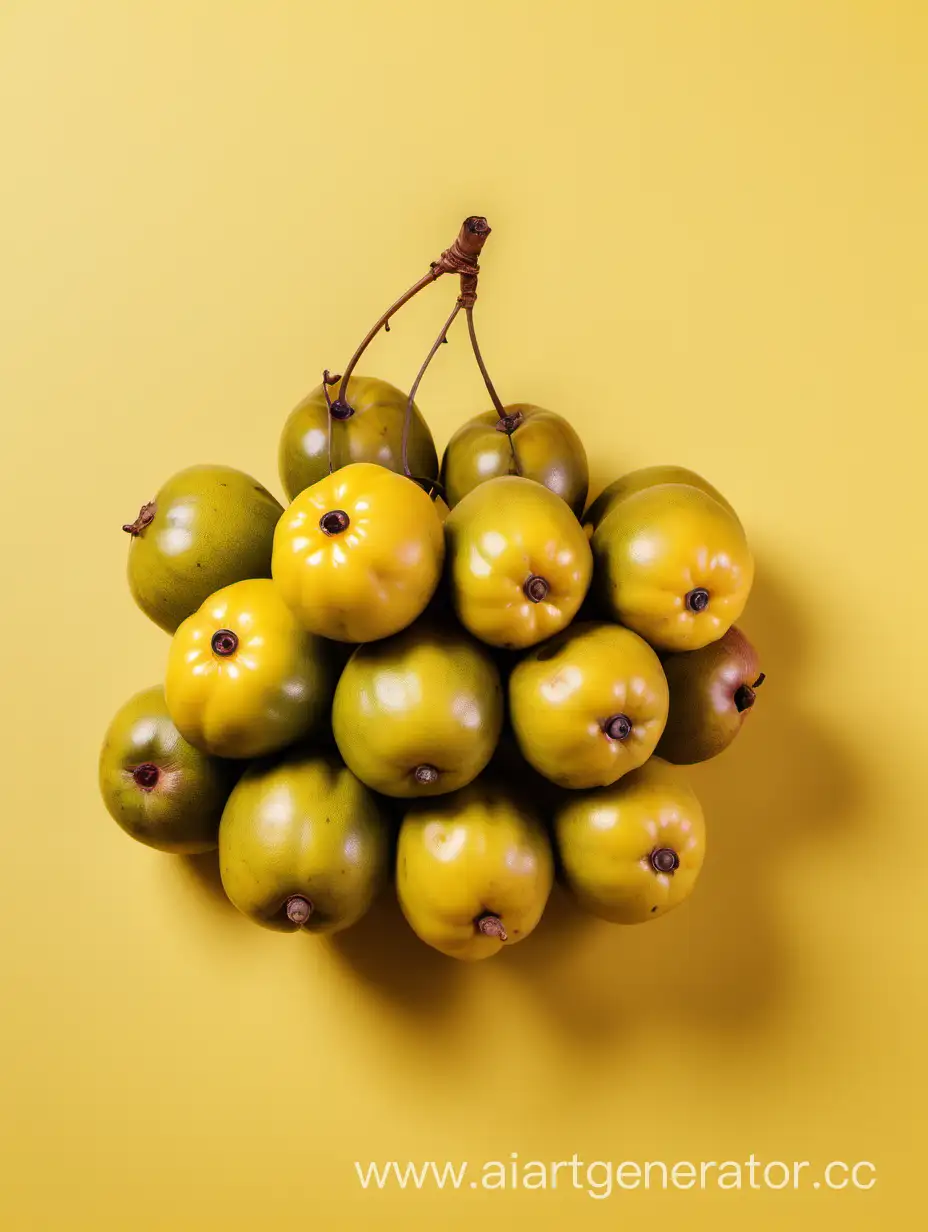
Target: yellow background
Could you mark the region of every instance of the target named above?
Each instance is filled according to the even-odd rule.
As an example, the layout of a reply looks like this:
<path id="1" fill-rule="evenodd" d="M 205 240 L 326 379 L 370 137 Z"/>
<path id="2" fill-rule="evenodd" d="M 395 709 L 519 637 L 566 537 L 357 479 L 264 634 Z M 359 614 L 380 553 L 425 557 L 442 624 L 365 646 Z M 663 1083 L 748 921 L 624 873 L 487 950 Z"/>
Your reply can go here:
<path id="1" fill-rule="evenodd" d="M 925 649 L 926 177 L 928 12 L 917 0 L 535 2 L 200 0 L 7 0 L 0 8 L 0 343 L 2 667 L 0 671 L 0 986 L 0 1228 L 212 1232 L 305 1225 L 322 1229 L 600 1228 L 886 1228 L 921 1194 L 925 1162 L 917 1153 L 925 1086 Z M 711 854 L 695 899 L 674 916 L 634 931 L 583 921 L 556 897 L 538 934 L 496 961 L 464 969 L 424 949 L 388 905 L 336 944 L 260 931 L 222 902 L 210 860 L 180 861 L 131 844 L 108 818 L 95 792 L 98 740 L 117 705 L 161 675 L 167 640 L 135 610 L 124 584 L 126 541 L 119 527 L 174 469 L 201 460 L 240 465 L 276 488 L 276 442 L 284 416 L 327 366 L 337 370 L 375 315 L 446 246 L 471 211 L 490 217 L 479 316 L 485 351 L 505 400 L 530 399 L 568 414 L 588 444 L 597 484 L 638 465 L 669 461 L 698 468 L 735 502 L 753 537 L 759 577 L 744 625 L 760 644 L 769 681 L 740 745 L 693 776 L 709 815 Z M 880 1177 L 873 1192 L 614 1194 L 363 1194 L 353 1160 L 507 1158 L 789 1159 L 875 1161 Z M 448 279 L 411 306 L 362 367 L 407 386 L 456 291 Z M 456 424 L 487 404 L 461 332 L 441 352 L 419 398 L 442 444 Z"/>

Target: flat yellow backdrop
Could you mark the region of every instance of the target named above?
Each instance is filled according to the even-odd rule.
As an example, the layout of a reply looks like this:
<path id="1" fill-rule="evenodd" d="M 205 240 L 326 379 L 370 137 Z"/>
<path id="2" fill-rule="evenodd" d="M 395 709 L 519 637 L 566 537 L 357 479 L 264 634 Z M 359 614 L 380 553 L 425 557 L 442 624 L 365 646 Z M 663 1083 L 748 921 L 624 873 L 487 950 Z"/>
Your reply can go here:
<path id="1" fill-rule="evenodd" d="M 0 938 L 0 1226 L 6 1232 L 226 1232 L 303 1226 L 337 1232 L 632 1227 L 755 1230 L 890 1227 L 923 1190 L 926 797 L 925 558 L 928 12 L 917 0 L 707 0 L 439 3 L 434 0 L 7 0 L 0 8 L 0 565 Z M 668 919 L 628 931 L 581 919 L 556 895 L 538 934 L 493 962 L 465 969 L 425 949 L 387 903 L 337 944 L 258 930 L 223 901 L 211 859 L 184 862 L 132 844 L 107 817 L 96 791 L 97 746 L 110 715 L 132 691 L 160 679 L 168 641 L 136 611 L 124 584 L 126 522 L 172 471 L 197 461 L 236 464 L 278 489 L 275 452 L 282 419 L 327 366 L 337 370 L 380 309 L 424 270 L 473 211 L 491 220 L 478 310 L 485 351 L 505 400 L 531 400 L 569 415 L 589 448 L 597 486 L 635 466 L 674 461 L 703 471 L 738 507 L 755 545 L 759 576 L 744 625 L 761 646 L 768 680 L 748 730 L 728 755 L 692 775 L 709 817 L 711 854 L 694 900 Z M 556 1193 L 363 1193 L 354 1160 L 523 1160 L 761 1160 L 874 1161 L 879 1179 L 872 1192 L 626 1192 L 598 1202 L 562 1181 Z M 422 296 L 376 345 L 363 369 L 407 386 L 456 291 L 448 279 Z M 419 398 L 439 440 L 488 403 L 460 332 L 439 355 Z"/>

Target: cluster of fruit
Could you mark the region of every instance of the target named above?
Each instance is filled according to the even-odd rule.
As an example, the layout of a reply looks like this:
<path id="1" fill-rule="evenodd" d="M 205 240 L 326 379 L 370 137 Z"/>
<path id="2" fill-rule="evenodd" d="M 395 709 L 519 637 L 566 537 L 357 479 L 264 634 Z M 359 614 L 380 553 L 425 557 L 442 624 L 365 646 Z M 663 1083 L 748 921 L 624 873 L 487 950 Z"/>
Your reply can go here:
<path id="1" fill-rule="evenodd" d="M 218 846 L 222 883 L 232 903 L 258 923 L 284 930 L 335 931 L 356 922 L 395 869 L 396 892 L 409 924 L 428 944 L 457 958 L 481 959 L 529 935 L 541 918 L 557 870 L 584 909 L 621 924 L 650 920 L 679 904 L 692 891 L 704 853 L 704 821 L 698 801 L 670 764 L 702 761 L 728 746 L 752 706 L 759 681 L 756 652 L 735 626 L 752 586 L 753 562 L 740 521 L 724 497 L 697 474 L 675 466 L 637 471 L 611 484 L 587 510 L 588 466 L 581 440 L 563 417 L 529 404 L 502 406 L 481 356 L 473 323 L 479 255 L 489 230 L 484 219 L 470 218 L 451 248 L 373 327 L 342 376 L 330 376 L 288 417 L 279 451 L 286 510 L 251 476 L 220 466 L 193 467 L 172 477 L 129 526 L 129 585 L 140 608 L 172 635 L 165 685 L 138 694 L 119 711 L 107 734 L 99 763 L 102 794 L 112 815 L 133 837 L 163 850 L 192 853 Z M 461 291 L 409 394 L 352 372 L 366 345 L 412 295 L 448 272 L 461 276 Z M 469 421 L 450 440 L 441 463 L 414 398 L 423 375 L 459 311 L 466 315 L 470 339 L 495 409 Z"/>

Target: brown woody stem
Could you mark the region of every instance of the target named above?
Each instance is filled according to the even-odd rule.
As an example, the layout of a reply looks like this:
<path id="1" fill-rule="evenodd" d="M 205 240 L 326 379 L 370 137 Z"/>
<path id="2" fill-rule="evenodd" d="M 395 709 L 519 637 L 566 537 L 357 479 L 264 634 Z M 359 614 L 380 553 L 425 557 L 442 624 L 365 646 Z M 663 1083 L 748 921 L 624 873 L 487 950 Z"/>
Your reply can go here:
<path id="1" fill-rule="evenodd" d="M 292 895 L 286 900 L 286 914 L 290 921 L 299 926 L 303 926 L 309 919 L 314 909 L 312 902 L 302 895 Z"/>
<path id="2" fill-rule="evenodd" d="M 132 523 L 123 525 L 122 530 L 134 537 L 138 535 L 153 521 L 156 510 L 156 503 L 153 501 L 147 503 L 142 506 L 136 520 Z"/>
<path id="3" fill-rule="evenodd" d="M 475 288 L 479 270 L 478 258 L 491 229 L 484 217 L 472 216 L 465 220 L 452 246 L 442 253 L 438 261 L 431 263 L 430 269 L 381 315 L 357 348 L 344 371 L 337 401 L 331 405 L 344 415 L 340 404 L 350 407 L 347 396 L 349 381 L 360 359 L 371 342 L 397 312 L 420 291 L 446 273 L 456 273 L 462 276 L 462 295 L 464 278 L 472 279 Z"/>
<path id="4" fill-rule="evenodd" d="M 500 420 L 506 419 L 505 409 L 498 395 L 488 371 L 478 343 L 474 322 L 473 305 L 468 305 L 466 309 L 469 334 L 474 355 L 487 389 Z"/>
<path id="5" fill-rule="evenodd" d="M 501 920 L 498 916 L 491 914 L 485 914 L 476 921 L 476 926 L 479 932 L 488 937 L 496 938 L 503 942 L 508 941 L 508 935 Z"/>

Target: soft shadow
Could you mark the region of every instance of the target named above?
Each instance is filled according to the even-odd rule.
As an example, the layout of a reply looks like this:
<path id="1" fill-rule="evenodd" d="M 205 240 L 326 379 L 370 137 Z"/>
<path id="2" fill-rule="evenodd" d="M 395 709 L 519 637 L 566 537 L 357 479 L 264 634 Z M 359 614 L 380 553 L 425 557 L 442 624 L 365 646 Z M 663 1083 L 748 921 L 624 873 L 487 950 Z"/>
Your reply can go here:
<path id="1" fill-rule="evenodd" d="M 193 884 L 202 897 L 218 910 L 238 913 L 227 897 L 223 888 L 219 869 L 218 850 L 213 850 L 202 854 L 182 856 L 177 861 L 188 883 Z"/>
<path id="2" fill-rule="evenodd" d="M 463 974 L 462 965 L 430 948 L 418 938 L 404 918 L 397 901 L 394 887 L 390 885 L 383 892 L 367 914 L 354 926 L 327 939 L 332 951 L 354 971 L 366 985 L 411 1014 L 437 1019 L 453 1015 L 456 998 L 461 991 Z"/>
<path id="3" fill-rule="evenodd" d="M 679 768 L 700 796 L 707 818 L 707 861 L 692 900 L 661 920 L 629 928 L 593 920 L 585 927 L 573 925 L 571 902 L 556 894 L 536 933 L 537 943 L 523 947 L 512 967 L 536 986 L 552 1022 L 573 1038 L 608 1038 L 664 1020 L 707 1031 L 715 1041 L 727 1031 L 771 1030 L 788 1005 L 791 991 L 790 959 L 784 941 L 790 930 L 787 905 L 776 887 L 781 867 L 790 860 L 816 858 L 816 852 L 838 831 L 859 824 L 866 811 L 861 777 L 851 753 L 802 703 L 803 665 L 814 655 L 802 610 L 782 578 L 763 562 L 750 605 L 740 625 L 758 647 L 767 678 L 750 719 L 734 744 L 717 759 L 697 767 Z"/>

